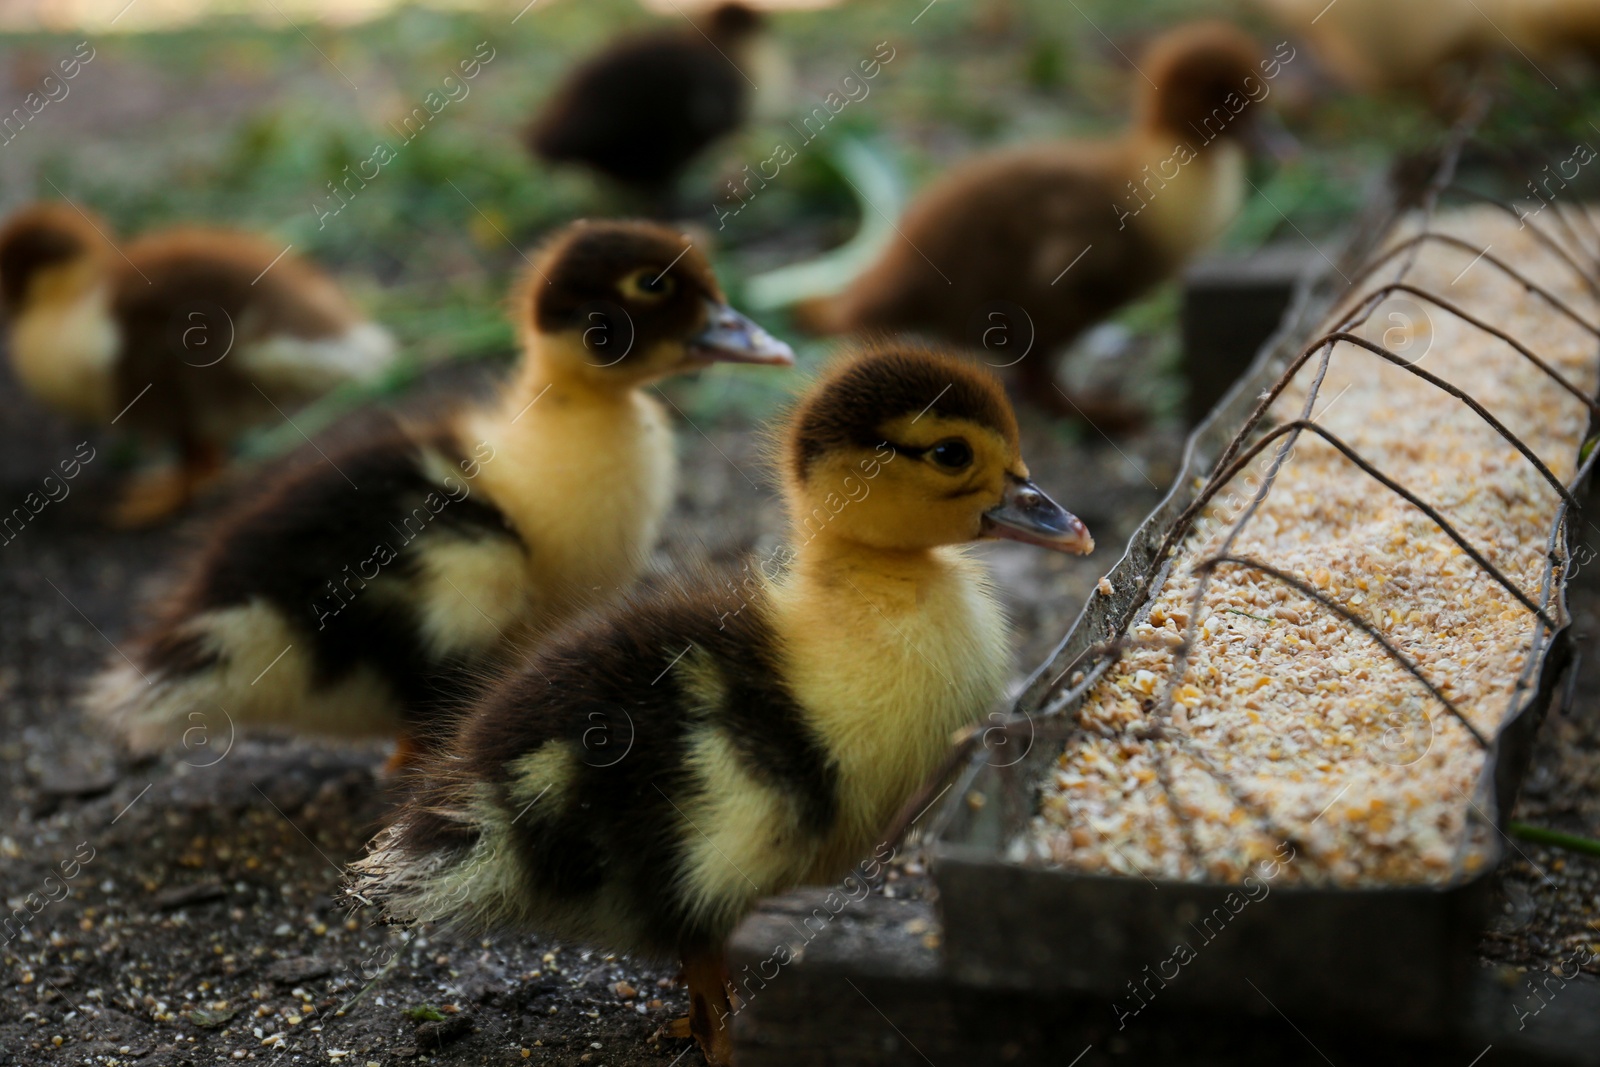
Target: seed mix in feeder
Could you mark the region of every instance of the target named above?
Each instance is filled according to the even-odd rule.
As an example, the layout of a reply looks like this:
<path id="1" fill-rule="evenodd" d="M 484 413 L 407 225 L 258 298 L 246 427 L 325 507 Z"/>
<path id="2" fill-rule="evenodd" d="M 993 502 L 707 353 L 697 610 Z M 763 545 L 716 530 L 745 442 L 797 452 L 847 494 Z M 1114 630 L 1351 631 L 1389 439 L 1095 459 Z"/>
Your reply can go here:
<path id="1" fill-rule="evenodd" d="M 1487 757 L 1477 739 L 1369 636 L 1318 603 L 1256 569 L 1218 565 L 1197 608 L 1195 564 L 1218 554 L 1276 456 L 1280 438 L 1216 495 L 1178 548 L 1168 577 L 1129 631 L 1139 641 L 1091 688 L 1077 714 L 1080 727 L 1044 781 L 1039 812 L 1010 849 L 1011 858 L 1094 873 L 1230 882 L 1275 856 L 1289 833 L 1303 845 L 1277 878 L 1348 886 L 1438 883 L 1478 870 L 1492 857 L 1494 832 L 1475 792 Z M 1227 554 L 1261 561 L 1297 578 L 1377 629 L 1489 740 L 1528 694 L 1523 674 L 1538 631 L 1536 617 L 1424 514 L 1310 432 L 1300 434 L 1272 487 Z M 1527 459 L 1458 398 L 1354 345 L 1336 345 L 1310 416 L 1382 472 L 1429 504 L 1536 603 L 1561 496 Z M 1424 300 L 1392 294 L 1353 333 L 1386 347 L 1476 398 L 1565 483 L 1574 476 L 1589 409 L 1503 341 Z M 1600 341 L 1473 251 L 1428 241 L 1419 245 L 1404 278 L 1516 338 L 1589 396 L 1596 390 Z M 1551 292 L 1590 323 L 1600 318 L 1600 303 L 1574 268 L 1503 211 L 1483 207 L 1440 212 L 1429 227 L 1491 254 Z M 1301 418 L 1321 361 L 1314 354 L 1270 408 L 1264 428 Z M 1403 269 L 1404 252 L 1352 292 L 1369 293 Z M 1195 639 L 1182 677 L 1171 677 L 1192 615 Z M 1552 234 L 1581 265 L 1585 254 L 1560 230 Z M 1420 219 L 1395 240 L 1420 232 Z"/>

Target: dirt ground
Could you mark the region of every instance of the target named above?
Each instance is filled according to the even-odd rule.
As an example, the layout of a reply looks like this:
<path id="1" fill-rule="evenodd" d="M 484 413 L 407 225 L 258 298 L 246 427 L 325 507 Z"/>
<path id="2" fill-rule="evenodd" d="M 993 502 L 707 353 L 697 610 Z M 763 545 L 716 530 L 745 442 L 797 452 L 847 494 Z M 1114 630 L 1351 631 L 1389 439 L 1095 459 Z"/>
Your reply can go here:
<path id="1" fill-rule="evenodd" d="M 90 434 L 94 454 L 61 502 L 50 504 L 0 552 L 0 780 L 7 812 L 0 838 L 7 910 L 54 896 L 0 951 L 0 1064 L 181 1065 L 244 1059 L 270 1063 L 585 1063 L 617 1065 L 671 1062 L 688 1044 L 651 1038 L 661 1023 L 686 1008 L 668 970 L 516 937 L 462 944 L 372 925 L 336 900 L 340 865 L 355 857 L 393 799 L 376 773 L 385 748 L 237 737 L 205 723 L 172 758 L 132 765 L 81 719 L 74 698 L 97 666 L 113 658 L 139 607 L 204 523 L 203 514 L 167 530 L 130 534 L 106 530 L 100 517 L 116 486 L 115 441 Z M 1026 450 L 1039 481 L 1087 520 L 1104 547 L 1086 561 L 1005 544 L 986 549 L 1005 588 L 1019 631 L 1019 664 L 1040 661 L 1172 474 L 1179 441 L 1175 432 L 1084 448 L 1067 445 L 1059 428 L 1041 419 L 1026 426 Z M 762 473 L 757 428 L 679 424 L 685 483 L 664 556 L 699 552 L 718 555 L 776 543 L 776 508 Z M 10 510 L 86 437 L 28 403 L 7 375 L 0 386 L 0 498 Z M 418 393 L 424 404 L 471 389 L 487 371 L 439 374 Z"/>
<path id="2" fill-rule="evenodd" d="M 684 1042 L 652 1037 L 662 1022 L 685 1009 L 666 969 L 521 937 L 464 942 L 370 925 L 335 899 L 340 865 L 357 855 L 392 799 L 377 773 L 384 747 L 231 737 L 204 727 L 172 758 L 132 765 L 84 724 L 74 696 L 96 665 L 112 658 L 138 606 L 203 522 L 203 514 L 169 530 L 113 534 L 99 520 L 115 484 L 113 441 L 90 436 L 95 452 L 63 501 L 52 504 L 0 552 L 0 780 L 7 812 L 0 841 L 7 909 L 21 907 L 30 892 L 49 902 L 0 951 L 0 1064 L 183 1065 L 239 1060 L 269 1063 L 648 1064 L 695 1056 Z M 1103 548 L 1086 561 L 1005 545 L 987 549 L 1018 625 L 1019 665 L 1041 660 L 1173 472 L 1180 441 L 1171 431 L 1117 442 L 1070 443 L 1059 427 L 1028 417 L 1025 448 L 1038 480 L 1086 518 Z M 1600 862 L 1517 844 L 1505 869 L 1506 906 L 1482 944 L 1483 958 L 1515 983 L 1520 968 L 1560 963 L 1600 939 Z M 725 553 L 763 545 L 776 537 L 775 508 L 762 479 L 755 428 L 679 425 L 686 477 L 667 552 Z M 1520 815 L 1533 822 L 1594 835 L 1600 823 L 1600 599 L 1590 591 L 1576 600 L 1581 675 L 1574 707 L 1547 722 Z M 18 501 L 85 436 L 31 407 L 6 378 L 0 382 L 0 500 Z M 434 382 L 420 393 L 433 401 L 472 386 L 479 371 Z"/>

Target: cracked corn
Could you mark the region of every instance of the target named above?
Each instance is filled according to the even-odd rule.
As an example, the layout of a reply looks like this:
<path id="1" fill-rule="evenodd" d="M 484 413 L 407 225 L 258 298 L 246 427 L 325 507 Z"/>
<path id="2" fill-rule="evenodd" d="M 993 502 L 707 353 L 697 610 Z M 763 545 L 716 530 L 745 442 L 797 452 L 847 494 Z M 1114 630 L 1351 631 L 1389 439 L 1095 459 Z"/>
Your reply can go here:
<path id="1" fill-rule="evenodd" d="M 1011 849 L 1012 858 L 1094 873 L 1235 882 L 1292 833 L 1303 846 L 1278 878 L 1349 885 L 1439 883 L 1480 868 L 1492 855 L 1494 831 L 1470 815 L 1485 757 L 1469 734 L 1371 639 L 1283 584 L 1237 567 L 1220 567 L 1198 607 L 1191 565 L 1217 552 L 1276 450 L 1271 447 L 1226 488 L 1180 547 L 1168 579 L 1131 630 L 1155 646 L 1132 649 L 1095 686 L 1080 709 L 1081 734 L 1067 745 L 1044 784 L 1039 813 Z M 1232 551 L 1290 572 L 1374 625 L 1490 738 L 1524 696 L 1517 688 L 1534 638 L 1535 619 L 1419 511 L 1361 472 L 1321 440 L 1306 433 Z M 1314 409 L 1317 422 L 1437 509 L 1520 588 L 1536 599 L 1559 497 L 1532 466 L 1466 406 L 1420 379 L 1348 344 L 1336 348 Z M 1423 301 L 1397 294 L 1355 330 L 1475 396 L 1565 482 L 1572 477 L 1588 420 L 1585 408 L 1503 343 Z M 1507 331 L 1592 395 L 1597 379 L 1596 339 L 1473 253 L 1425 243 L 1407 279 Z M 1600 307 L 1569 267 L 1506 214 L 1483 208 L 1441 213 L 1434 225 L 1512 264 L 1593 322 Z M 1274 424 L 1300 417 L 1319 363 L 1314 356 L 1270 410 Z M 1174 680 L 1172 654 L 1194 613 L 1195 645 L 1185 674 Z M 1392 264 L 1361 287 L 1367 292 L 1396 274 Z M 1173 698 L 1167 722 L 1155 722 L 1169 687 Z"/>

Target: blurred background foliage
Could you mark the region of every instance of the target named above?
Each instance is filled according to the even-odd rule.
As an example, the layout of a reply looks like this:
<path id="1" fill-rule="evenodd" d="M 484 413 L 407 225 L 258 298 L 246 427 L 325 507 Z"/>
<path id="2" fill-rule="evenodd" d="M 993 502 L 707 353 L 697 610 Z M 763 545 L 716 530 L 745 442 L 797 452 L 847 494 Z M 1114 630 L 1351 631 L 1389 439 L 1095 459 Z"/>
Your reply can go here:
<path id="1" fill-rule="evenodd" d="M 581 172 L 545 169 L 523 150 L 519 131 L 563 71 L 619 32 L 682 17 L 649 13 L 632 0 L 521 0 L 472 10 L 400 7 L 362 24 L 332 25 L 280 15 L 212 17 L 181 28 L 148 32 L 11 33 L 3 39 L 4 91 L 19 100 L 57 60 L 87 38 L 96 52 L 62 98 L 0 149 L 0 186 L 6 207 L 60 193 L 105 215 L 120 233 L 195 221 L 260 229 L 338 272 L 363 303 L 398 333 L 413 364 L 509 356 L 515 339 L 503 312 L 505 291 L 544 232 L 575 217 L 629 213 L 634 205 Z M 1037 139 L 1105 135 L 1121 126 L 1137 75 L 1128 64 L 1151 33 L 1206 13 L 1238 19 L 1257 31 L 1269 48 L 1284 36 L 1235 4 L 1156 0 L 853 0 L 840 6 L 771 14 L 793 69 L 793 86 L 756 101 L 761 117 L 703 159 L 685 184 L 685 222 L 700 227 L 735 301 L 750 273 L 800 260 L 848 239 L 858 223 L 856 198 L 831 165 L 830 144 L 846 134 L 869 140 L 912 191 L 951 163 L 983 148 Z M 1272 101 L 1304 146 L 1297 160 L 1251 174 L 1258 189 L 1224 243 L 1242 249 L 1275 240 L 1329 241 L 1358 207 L 1385 160 L 1436 135 L 1438 123 L 1420 103 L 1342 94 L 1318 73 L 1302 44 L 1273 89 Z M 1600 142 L 1596 86 L 1568 79 L 1558 91 L 1529 69 L 1501 73 L 1505 103 L 1489 122 L 1489 135 L 1510 144 Z M 794 385 L 782 376 L 718 375 L 673 392 L 688 413 L 760 415 Z M 814 143 L 802 146 L 794 125 L 883 41 L 895 50 L 863 101 L 849 105 Z M 717 206 L 730 207 L 725 184 L 770 155 L 779 141 L 795 146 L 799 156 L 719 232 Z M 493 56 L 455 98 L 409 140 L 400 123 L 467 60 Z M 1178 304 L 1170 287 L 1119 316 L 1131 330 L 1170 333 Z M 394 156 L 339 209 L 330 185 L 344 180 L 383 143 Z"/>

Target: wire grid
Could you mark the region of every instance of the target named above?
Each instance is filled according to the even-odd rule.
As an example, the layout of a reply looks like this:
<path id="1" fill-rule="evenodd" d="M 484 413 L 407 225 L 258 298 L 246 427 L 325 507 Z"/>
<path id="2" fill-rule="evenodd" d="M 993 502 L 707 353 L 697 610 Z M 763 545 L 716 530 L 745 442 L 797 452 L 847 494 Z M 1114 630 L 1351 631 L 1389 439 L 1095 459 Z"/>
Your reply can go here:
<path id="1" fill-rule="evenodd" d="M 1504 342 L 1541 373 L 1588 408 L 1592 424 L 1600 419 L 1600 405 L 1515 337 L 1408 279 L 1422 250 L 1429 242 L 1459 248 L 1499 271 L 1600 342 L 1600 327 L 1488 250 L 1433 229 L 1438 202 L 1447 192 L 1488 203 L 1516 217 L 1600 300 L 1600 232 L 1587 212 L 1576 212 L 1588 234 L 1584 238 L 1562 205 L 1553 214 L 1566 235 L 1567 246 L 1507 204 L 1454 184 L 1455 163 L 1470 140 L 1469 127 L 1459 129 L 1421 200 L 1422 231 L 1387 248 L 1368 262 L 1351 281 L 1352 292 L 1394 263 L 1392 278 L 1336 305 L 1349 307 L 1331 330 L 1308 342 L 1263 396 L 1226 446 L 1202 488 L 1166 534 L 1154 558 L 1156 572 L 1144 586 L 1143 606 L 1152 600 L 1169 576 L 1177 549 L 1211 501 L 1233 478 L 1276 443 L 1276 451 L 1258 489 L 1223 538 L 1220 549 L 1192 566 L 1197 580 L 1180 643 L 1160 643 L 1175 656 L 1160 697 L 1137 738 L 1170 741 L 1220 784 L 1241 811 L 1309 856 L 1313 852 L 1293 826 L 1282 826 L 1264 804 L 1255 800 L 1186 733 L 1171 724 L 1175 693 L 1184 680 L 1200 622 L 1200 607 L 1214 574 L 1223 567 L 1243 567 L 1288 587 L 1363 634 L 1425 688 L 1430 698 L 1466 729 L 1480 749 L 1487 751 L 1492 743 L 1414 662 L 1371 623 L 1298 578 L 1264 561 L 1234 554 L 1233 547 L 1275 485 L 1278 474 L 1303 433 L 1318 436 L 1366 474 L 1424 513 L 1482 570 L 1536 618 L 1531 650 L 1512 700 L 1518 702 L 1560 625 L 1558 593 L 1568 577 L 1570 521 L 1582 509 L 1574 493 L 1600 454 L 1583 457 L 1570 485 L 1564 484 L 1530 448 L 1469 393 L 1413 364 L 1390 349 L 1354 334 L 1390 296 L 1400 293 L 1421 300 Z M 1523 591 L 1427 501 L 1386 475 L 1343 440 L 1311 421 L 1334 351 L 1342 345 L 1398 366 L 1457 399 L 1517 450 L 1561 498 L 1545 550 L 1548 562 L 1538 591 Z M 1127 649 L 1149 643 L 1125 634 L 1140 611 L 1129 612 L 1122 635 L 1085 650 L 1058 673 L 1040 697 L 1041 717 L 1058 725 Z M 1248 445 L 1273 403 L 1312 359 L 1318 363 L 1299 418 L 1277 426 Z M 1157 745 L 1157 776 L 1190 858 L 1203 872 L 1202 850 L 1183 804 L 1176 803 L 1169 752 Z M 1013 764 L 999 769 L 1007 808 L 1029 811 L 1034 782 Z M 1038 737 L 1067 741 L 1088 731 L 1072 722 L 1037 732 Z M 1034 717 L 1019 714 L 998 729 L 1012 734 L 1035 731 Z M 1073 680 L 1068 690 L 1055 691 L 1065 677 Z"/>

